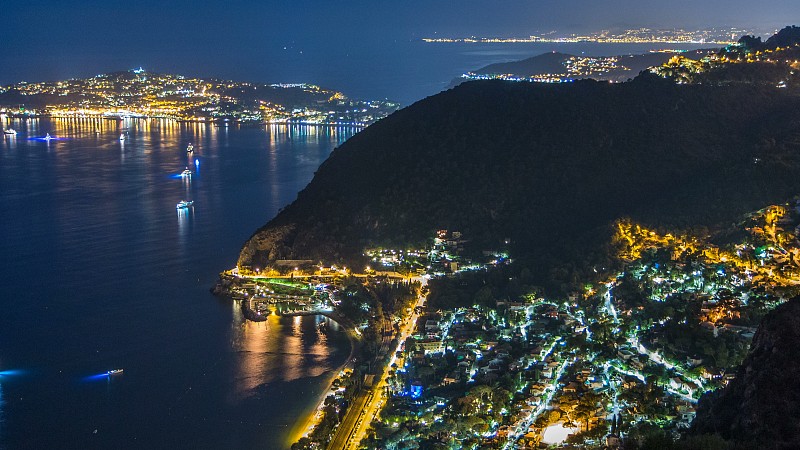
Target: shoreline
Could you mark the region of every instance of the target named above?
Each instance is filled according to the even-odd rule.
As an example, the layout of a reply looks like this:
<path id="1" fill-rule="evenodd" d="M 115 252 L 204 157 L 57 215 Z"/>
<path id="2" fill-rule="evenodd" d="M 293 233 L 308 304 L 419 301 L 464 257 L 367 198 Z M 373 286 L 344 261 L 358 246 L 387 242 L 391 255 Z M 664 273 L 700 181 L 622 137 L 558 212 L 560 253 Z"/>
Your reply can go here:
<path id="1" fill-rule="evenodd" d="M 322 316 L 336 323 L 347 337 L 350 347 L 350 352 L 343 362 L 331 371 L 319 395 L 310 408 L 296 419 L 290 429 L 284 442 L 286 448 L 289 448 L 300 439 L 309 435 L 319 423 L 320 413 L 324 407 L 325 400 L 330 394 L 333 383 L 347 367 L 351 365 L 360 346 L 356 327 L 346 318 L 334 312 L 320 311 L 298 311 L 282 314 L 272 310 L 266 315 L 259 314 L 250 308 L 247 299 L 232 294 L 229 288 L 236 283 L 236 279 L 222 272 L 219 280 L 210 290 L 212 294 L 224 297 L 233 302 L 240 302 L 239 307 L 242 313 L 244 320 L 256 323 L 266 321 L 270 316 L 275 315 L 279 317 L 308 316 Z"/>
<path id="2" fill-rule="evenodd" d="M 31 119 L 51 118 L 66 119 L 89 119 L 115 121 L 126 120 L 166 120 L 184 123 L 223 125 L 275 125 L 329 127 L 333 128 L 342 127 L 365 128 L 372 123 L 358 122 L 318 122 L 292 119 L 284 120 L 244 120 L 220 118 L 181 118 L 170 116 L 163 116 L 131 115 L 127 116 L 99 114 L 32 114 L 4 113 L 0 112 L 0 114 L 13 119 L 20 119 L 24 120 Z"/>
<path id="3" fill-rule="evenodd" d="M 298 418 L 293 427 L 286 442 L 288 449 L 302 438 L 307 436 L 312 432 L 319 422 L 319 414 L 324 407 L 324 402 L 330 393 L 333 382 L 345 368 L 351 364 L 354 358 L 358 344 L 353 335 L 352 330 L 329 316 L 324 316 L 340 325 L 347 336 L 350 343 L 351 350 L 349 355 L 341 365 L 333 371 L 333 376 L 331 376 L 325 384 L 325 387 L 315 402 L 316 406 L 303 417 Z"/>

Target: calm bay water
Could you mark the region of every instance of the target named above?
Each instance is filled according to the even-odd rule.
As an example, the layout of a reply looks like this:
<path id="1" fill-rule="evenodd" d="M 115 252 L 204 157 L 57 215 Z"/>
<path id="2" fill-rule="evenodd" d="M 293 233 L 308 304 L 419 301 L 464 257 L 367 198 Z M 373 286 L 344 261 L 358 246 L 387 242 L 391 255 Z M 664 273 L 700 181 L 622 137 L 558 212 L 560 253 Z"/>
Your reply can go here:
<path id="1" fill-rule="evenodd" d="M 264 324 L 245 323 L 234 303 L 213 297 L 208 290 L 220 270 L 234 266 L 241 243 L 294 198 L 332 149 L 354 133 L 355 129 L 299 127 L 226 128 L 155 120 L 113 121 L 43 120 L 9 123 L 21 134 L 0 140 L 0 448 L 284 448 L 291 428 L 313 407 L 336 368 L 346 360 L 350 347 L 346 337 L 334 324 L 321 327 L 322 318 L 273 318 Z M 194 199 L 194 209 L 180 215 L 174 205 L 182 199 Z M 111 378 L 96 375 L 115 368 L 124 368 L 124 374 Z M 187 166 L 195 172 L 189 182 L 178 175 Z M 32 139 L 48 133 L 59 138 L 48 142 Z M 196 151 L 188 158 L 184 149 L 191 141 Z M 125 142 L 118 141 L 122 127 L 128 128 Z"/>

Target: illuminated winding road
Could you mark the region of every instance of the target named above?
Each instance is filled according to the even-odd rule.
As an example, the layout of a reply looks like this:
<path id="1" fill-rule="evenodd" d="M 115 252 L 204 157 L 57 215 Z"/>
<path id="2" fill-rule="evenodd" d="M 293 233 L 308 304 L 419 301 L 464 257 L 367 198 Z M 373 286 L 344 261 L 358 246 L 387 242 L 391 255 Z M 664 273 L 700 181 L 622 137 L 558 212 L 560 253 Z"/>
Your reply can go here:
<path id="1" fill-rule="evenodd" d="M 419 311 L 423 311 L 426 298 L 421 292 L 418 301 L 412 311 L 411 315 L 400 329 L 397 348 L 392 351 L 389 361 L 381 371 L 380 376 L 376 376 L 374 385 L 368 390 L 360 393 L 352 403 L 327 450 L 356 450 L 360 442 L 364 438 L 369 427 L 380 411 L 386 400 L 386 393 L 387 379 L 392 366 L 396 360 L 396 356 L 404 342 L 414 331 L 419 315 Z M 423 277 L 413 277 L 411 282 L 420 282 L 423 287 L 427 284 L 427 279 Z"/>

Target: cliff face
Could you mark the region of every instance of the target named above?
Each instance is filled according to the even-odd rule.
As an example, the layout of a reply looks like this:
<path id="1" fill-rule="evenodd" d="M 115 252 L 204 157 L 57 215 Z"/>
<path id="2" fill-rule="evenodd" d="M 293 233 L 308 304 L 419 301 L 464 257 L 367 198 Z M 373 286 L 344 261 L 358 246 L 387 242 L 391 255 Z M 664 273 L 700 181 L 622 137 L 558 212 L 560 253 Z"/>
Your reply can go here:
<path id="1" fill-rule="evenodd" d="M 692 426 L 692 434 L 719 433 L 723 438 L 743 447 L 750 445 L 754 448 L 800 449 L 800 297 L 797 297 L 777 308 L 765 317 L 753 341 L 750 353 L 735 377 L 726 388 L 703 397 L 699 404 L 697 416 Z"/>
<path id="2" fill-rule="evenodd" d="M 586 261 L 601 252 L 610 235 L 608 225 L 622 216 L 657 226 L 711 225 L 732 220 L 746 212 L 789 199 L 800 190 L 800 99 L 774 87 L 680 85 L 664 80 L 642 77 L 630 83 L 614 84 L 586 81 L 560 85 L 490 81 L 467 83 L 417 103 L 365 129 L 335 150 L 294 202 L 244 244 L 239 265 L 264 267 L 276 259 L 305 259 L 347 263 L 360 255 L 364 245 L 406 246 L 423 243 L 439 229 L 460 230 L 477 250 L 496 248 L 506 237 L 511 239 L 514 258 L 528 266 L 532 272 L 546 274 L 553 265 Z"/>

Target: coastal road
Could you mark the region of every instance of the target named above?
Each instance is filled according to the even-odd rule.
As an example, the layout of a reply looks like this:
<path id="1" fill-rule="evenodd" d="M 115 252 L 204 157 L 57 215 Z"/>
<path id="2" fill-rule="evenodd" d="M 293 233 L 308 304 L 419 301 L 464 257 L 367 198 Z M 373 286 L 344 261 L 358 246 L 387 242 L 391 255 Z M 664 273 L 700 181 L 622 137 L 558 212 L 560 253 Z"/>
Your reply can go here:
<path id="1" fill-rule="evenodd" d="M 358 396 L 349 409 L 332 442 L 327 450 L 356 450 L 364 437 L 371 423 L 377 416 L 386 400 L 386 380 L 393 364 L 396 360 L 396 355 L 405 341 L 414 331 L 421 310 L 425 303 L 425 295 L 421 292 L 417 302 L 413 308 L 410 316 L 401 327 L 397 347 L 392 352 L 388 363 L 375 378 L 375 382 L 371 388 Z M 423 287 L 427 284 L 427 279 L 423 277 L 414 277 L 411 282 L 420 282 Z M 363 405 L 360 401 L 363 395 Z"/>
<path id="2" fill-rule="evenodd" d="M 372 395 L 372 390 L 360 392 L 349 407 L 342 422 L 336 431 L 334 438 L 328 446 L 328 450 L 341 450 L 345 449 L 352 436 L 358 422 L 362 418 L 365 406 Z"/>

